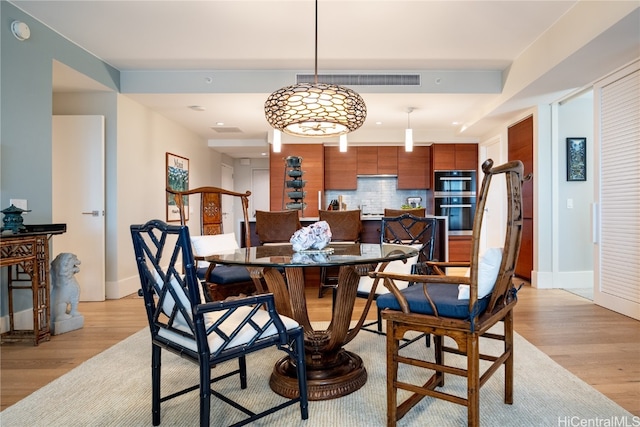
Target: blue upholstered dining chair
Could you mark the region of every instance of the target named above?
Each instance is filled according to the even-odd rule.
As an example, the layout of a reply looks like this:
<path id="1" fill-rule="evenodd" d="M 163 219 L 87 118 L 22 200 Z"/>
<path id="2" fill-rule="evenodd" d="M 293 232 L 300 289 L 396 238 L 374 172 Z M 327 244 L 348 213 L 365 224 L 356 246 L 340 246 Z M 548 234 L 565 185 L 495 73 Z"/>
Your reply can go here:
<path id="1" fill-rule="evenodd" d="M 233 206 L 223 206 L 225 202 L 230 203 L 234 198 L 239 200 L 242 207 L 244 224 L 248 224 L 248 208 L 250 192 L 241 193 L 212 186 L 204 186 L 182 191 L 178 191 L 167 187 L 166 191 L 173 200 L 179 213 L 181 225 L 187 225 L 186 214 L 188 208 L 187 199 L 193 195 L 200 195 L 200 236 L 192 236 L 193 249 L 197 265 L 197 274 L 200 280 L 204 282 L 206 289 L 205 296 L 211 300 L 223 300 L 231 296 L 246 295 L 265 292 L 261 279 L 257 277 L 252 277 L 247 268 L 240 266 L 217 265 L 203 260 L 207 256 L 220 254 L 238 247 L 234 230 L 224 230 L 223 225 L 223 214 L 232 210 Z M 245 245 L 250 246 L 250 237 L 249 228 L 245 227 Z"/>
<path id="2" fill-rule="evenodd" d="M 159 425 L 161 420 L 160 406 L 162 402 L 195 390 L 199 390 L 200 408 L 200 426 L 209 426 L 211 408 L 210 397 L 215 396 L 248 416 L 237 425 L 243 425 L 299 402 L 301 419 L 308 419 L 308 404 L 303 329 L 296 321 L 276 313 L 273 294 L 265 294 L 229 301 L 205 302 L 202 286 L 197 277 L 189 232 L 186 226 L 168 225 L 159 220 L 152 220 L 143 225 L 134 225 L 130 227 L 143 296 L 151 333 L 152 355 L 152 421 L 154 426 Z M 295 361 L 299 392 L 298 396 L 272 408 L 256 413 L 227 398 L 212 388 L 214 382 L 237 375 L 242 389 L 247 387 L 246 355 L 274 346 L 285 352 Z M 161 396 L 161 353 L 163 349 L 171 352 L 199 366 L 199 384 L 181 391 L 172 391 L 169 395 Z M 234 359 L 238 360 L 238 370 L 212 378 L 212 370 L 222 362 L 230 363 Z"/>

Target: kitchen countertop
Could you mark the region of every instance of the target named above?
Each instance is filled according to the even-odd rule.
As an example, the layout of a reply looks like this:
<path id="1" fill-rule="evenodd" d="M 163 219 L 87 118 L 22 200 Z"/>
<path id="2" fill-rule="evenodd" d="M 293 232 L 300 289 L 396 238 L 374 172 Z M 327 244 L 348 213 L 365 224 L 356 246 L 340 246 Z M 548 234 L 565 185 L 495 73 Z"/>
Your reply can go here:
<path id="1" fill-rule="evenodd" d="M 362 215 L 360 219 L 364 221 L 371 220 L 377 220 L 377 221 L 381 220 L 384 216 L 385 215 Z M 300 221 L 303 222 L 312 222 L 319 221 L 319 217 L 300 217 Z M 426 215 L 426 217 L 434 217 L 440 219 L 449 219 L 445 216 L 442 216 Z M 255 222 L 255 218 L 251 218 L 248 222 Z M 239 221 L 242 222 L 242 220 Z"/>

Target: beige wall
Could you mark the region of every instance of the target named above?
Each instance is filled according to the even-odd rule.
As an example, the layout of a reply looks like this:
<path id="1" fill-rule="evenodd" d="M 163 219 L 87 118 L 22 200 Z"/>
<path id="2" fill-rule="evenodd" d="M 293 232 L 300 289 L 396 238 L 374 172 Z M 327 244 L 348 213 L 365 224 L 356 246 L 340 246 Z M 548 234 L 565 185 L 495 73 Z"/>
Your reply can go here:
<path id="1" fill-rule="evenodd" d="M 113 184 L 116 192 L 116 206 L 107 207 L 109 214 L 117 216 L 110 221 L 116 226 L 107 232 L 111 237 L 115 236 L 113 247 L 108 249 L 107 260 L 107 299 L 120 298 L 137 291 L 139 287 L 139 279 L 135 264 L 129 228 L 130 224 L 143 223 L 151 219 L 166 219 L 165 195 L 166 179 L 165 172 L 167 151 L 189 159 L 190 183 L 191 188 L 204 185 L 220 185 L 220 169 L 221 155 L 208 147 L 205 139 L 186 130 L 175 123 L 139 104 L 124 95 L 118 95 L 117 132 L 117 169 L 116 180 Z M 190 214 L 190 224 L 193 229 L 198 229 L 198 217 Z M 191 209 L 198 213 L 197 200 L 193 197 Z"/>

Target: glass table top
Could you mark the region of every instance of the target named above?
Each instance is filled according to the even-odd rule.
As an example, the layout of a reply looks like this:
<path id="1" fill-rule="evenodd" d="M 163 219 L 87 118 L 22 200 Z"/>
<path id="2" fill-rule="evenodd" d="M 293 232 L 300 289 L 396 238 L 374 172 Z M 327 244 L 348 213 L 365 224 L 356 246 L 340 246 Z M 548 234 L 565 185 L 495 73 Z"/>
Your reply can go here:
<path id="1" fill-rule="evenodd" d="M 418 254 L 418 250 L 411 246 L 392 244 L 352 244 L 332 243 L 322 250 L 314 251 L 303 251 L 295 252 L 290 244 L 278 245 L 269 245 L 237 249 L 231 252 L 205 257 L 205 260 L 227 265 L 239 265 L 261 267 L 281 267 L 334 266 L 376 263 L 410 258 Z"/>

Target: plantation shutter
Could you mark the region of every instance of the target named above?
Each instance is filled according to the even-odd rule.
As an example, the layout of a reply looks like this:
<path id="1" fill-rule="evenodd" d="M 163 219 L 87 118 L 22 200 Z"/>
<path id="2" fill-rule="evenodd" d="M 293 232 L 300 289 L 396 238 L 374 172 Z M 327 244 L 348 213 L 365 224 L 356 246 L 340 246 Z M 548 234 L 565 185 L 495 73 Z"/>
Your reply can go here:
<path id="1" fill-rule="evenodd" d="M 605 80 L 599 88 L 599 126 L 600 130 L 599 169 L 599 194 L 596 190 L 599 209 L 599 236 L 596 254 L 597 281 L 594 294 L 595 303 L 634 318 L 640 319 L 640 71 L 637 64 Z"/>

